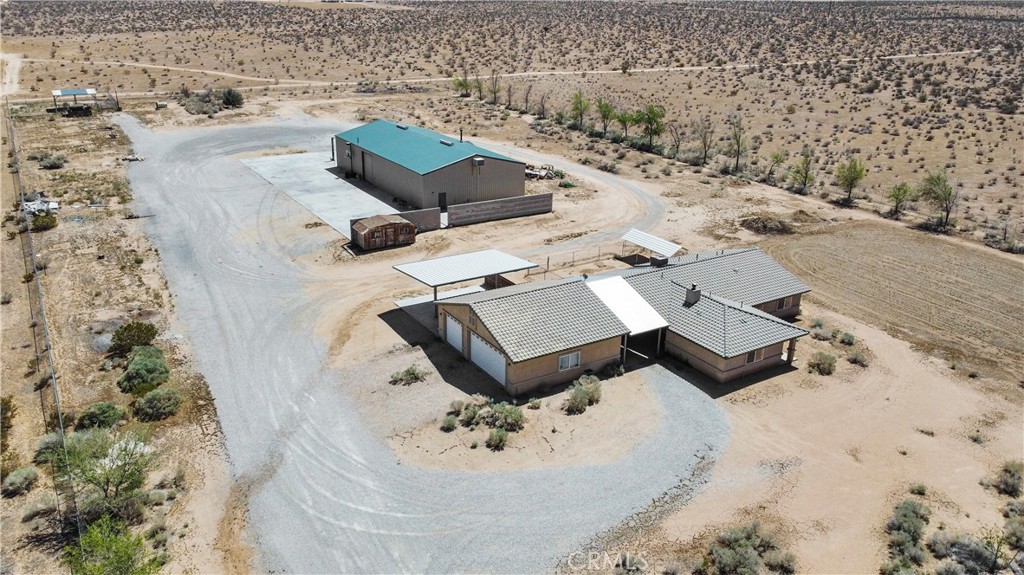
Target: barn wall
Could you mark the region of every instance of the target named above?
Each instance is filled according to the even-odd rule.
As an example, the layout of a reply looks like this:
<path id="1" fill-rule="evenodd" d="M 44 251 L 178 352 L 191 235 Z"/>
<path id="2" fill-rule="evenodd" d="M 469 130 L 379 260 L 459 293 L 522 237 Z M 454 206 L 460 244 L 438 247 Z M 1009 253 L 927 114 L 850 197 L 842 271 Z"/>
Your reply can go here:
<path id="1" fill-rule="evenodd" d="M 420 204 L 423 193 L 423 177 L 391 161 L 366 151 L 357 145 L 352 144 L 352 171 L 367 182 L 403 200 L 413 207 L 431 207 Z M 368 173 L 363 173 L 364 165 Z"/>
<path id="2" fill-rule="evenodd" d="M 486 158 L 483 166 L 476 168 L 472 165 L 472 158 L 468 158 L 430 173 L 424 176 L 424 207 L 438 207 L 438 193 L 447 193 L 447 202 L 449 206 L 471 202 L 521 196 L 525 195 L 525 171 L 524 164 L 490 158 Z"/>

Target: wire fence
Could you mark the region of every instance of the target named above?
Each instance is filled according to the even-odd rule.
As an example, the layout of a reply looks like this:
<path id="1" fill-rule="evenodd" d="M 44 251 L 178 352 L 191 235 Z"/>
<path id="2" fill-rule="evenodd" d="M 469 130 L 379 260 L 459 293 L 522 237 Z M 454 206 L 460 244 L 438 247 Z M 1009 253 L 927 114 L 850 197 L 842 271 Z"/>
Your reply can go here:
<path id="1" fill-rule="evenodd" d="M 65 433 L 65 414 L 62 408 L 58 377 L 46 315 L 46 309 L 41 279 L 45 266 L 40 266 L 36 256 L 36 239 L 32 232 L 31 220 L 26 218 L 26 226 L 20 235 L 25 273 L 24 277 L 29 306 L 30 320 L 29 326 L 32 334 L 34 357 L 29 367 L 41 376 L 35 387 L 38 392 L 44 429 L 57 434 L 65 467 L 69 461 Z M 68 477 L 67 482 L 56 480 L 60 475 L 51 459 L 58 517 L 66 521 L 72 520 L 80 542 L 82 531 L 81 519 L 76 495 L 77 491 L 73 478 Z M 20 175 L 20 163 L 13 116 L 7 103 L 8 142 L 10 153 L 10 165 L 21 212 L 25 214 L 26 197 Z"/>
<path id="2" fill-rule="evenodd" d="M 621 259 L 639 256 L 642 249 L 635 245 L 624 241 L 617 241 L 604 244 L 585 247 L 575 250 L 548 255 L 534 260 L 540 267 L 529 270 L 527 276 L 542 274 L 593 262 L 617 258 Z"/>

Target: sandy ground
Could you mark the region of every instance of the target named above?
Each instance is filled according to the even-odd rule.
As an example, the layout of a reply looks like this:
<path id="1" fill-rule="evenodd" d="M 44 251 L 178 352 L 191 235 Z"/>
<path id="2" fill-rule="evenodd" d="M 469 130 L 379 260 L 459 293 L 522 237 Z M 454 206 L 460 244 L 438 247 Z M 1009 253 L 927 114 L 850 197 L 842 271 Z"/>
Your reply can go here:
<path id="1" fill-rule="evenodd" d="M 730 393 L 717 400 L 726 412 L 736 437 L 714 469 L 708 490 L 662 522 L 654 539 L 660 539 L 659 557 L 668 563 L 679 557 L 693 557 L 693 543 L 706 542 L 708 535 L 735 524 L 759 520 L 777 530 L 799 559 L 800 573 L 867 573 L 876 571 L 885 558 L 884 524 L 894 505 L 908 496 L 909 485 L 920 483 L 928 487 L 926 502 L 935 512 L 929 530 L 942 523 L 952 530 L 974 531 L 1003 522 L 998 510 L 1006 500 L 978 484 L 1007 458 L 1022 456 L 1020 397 L 1013 404 L 984 393 L 982 386 L 956 376 L 943 363 L 914 351 L 910 345 L 876 328 L 807 305 L 804 316 L 822 316 L 829 324 L 854 333 L 872 356 L 871 367 L 864 369 L 840 360 L 839 373 L 828 378 L 799 371 Z M 797 352 L 805 359 L 813 350 L 831 347 L 805 338 Z M 980 427 L 987 440 L 978 446 L 967 435 Z"/>
<path id="2" fill-rule="evenodd" d="M 523 430 L 510 434 L 508 446 L 499 453 L 492 453 L 484 446 L 489 431 L 485 425 L 471 430 L 460 425 L 455 431 L 445 433 L 439 429 L 443 414 L 428 424 L 388 437 L 388 445 L 403 463 L 417 467 L 469 471 L 503 471 L 584 465 L 599 465 L 621 460 L 661 426 L 660 403 L 645 382 L 641 372 L 632 372 L 624 376 L 604 381 L 601 402 L 579 415 L 568 416 L 562 409 L 569 393 L 563 392 L 544 398 L 541 407 L 535 410 L 522 406 L 527 422 Z"/>

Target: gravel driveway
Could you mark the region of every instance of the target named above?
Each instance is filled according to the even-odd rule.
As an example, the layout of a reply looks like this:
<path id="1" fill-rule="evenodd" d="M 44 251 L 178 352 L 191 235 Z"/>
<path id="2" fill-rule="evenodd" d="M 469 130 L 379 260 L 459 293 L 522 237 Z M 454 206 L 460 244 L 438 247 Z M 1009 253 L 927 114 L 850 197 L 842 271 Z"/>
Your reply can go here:
<path id="1" fill-rule="evenodd" d="M 308 295 L 303 285 L 317 279 L 292 259 L 319 246 L 277 240 L 272 219 L 305 210 L 230 155 L 270 147 L 296 146 L 311 149 L 328 145 L 330 135 L 346 127 L 309 119 L 283 120 L 277 124 L 152 133 L 133 118 L 122 114 L 118 120 L 145 161 L 128 168 L 138 212 L 156 216 L 145 220 L 148 234 L 160 253 L 177 311 L 216 402 L 235 476 L 256 485 L 250 499 L 248 535 L 255 543 L 262 570 L 290 573 L 499 572 L 544 572 L 601 531 L 612 527 L 688 477 L 699 456 L 715 457 L 728 441 L 728 423 L 713 400 L 657 365 L 644 372 L 664 406 L 663 426 L 618 464 L 505 473 L 461 473 L 413 469 L 398 463 L 383 441 L 369 433 L 343 384 L 361 373 L 362 365 L 338 371 L 325 369 L 327 347 L 310 329 L 323 303 Z"/>

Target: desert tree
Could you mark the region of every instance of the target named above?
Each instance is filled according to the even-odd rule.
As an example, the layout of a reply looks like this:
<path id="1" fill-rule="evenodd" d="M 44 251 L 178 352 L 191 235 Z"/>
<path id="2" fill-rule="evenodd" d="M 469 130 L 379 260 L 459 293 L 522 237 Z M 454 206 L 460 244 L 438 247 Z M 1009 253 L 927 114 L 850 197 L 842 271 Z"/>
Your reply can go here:
<path id="1" fill-rule="evenodd" d="M 473 89 L 477 95 L 477 99 L 482 102 L 484 101 L 484 83 L 482 79 L 477 74 L 471 81 L 471 85 Z"/>
<path id="2" fill-rule="evenodd" d="M 836 173 L 836 181 L 841 190 L 846 193 L 846 198 L 841 202 L 845 205 L 852 205 L 853 201 L 852 194 L 857 185 L 862 181 L 866 174 L 866 168 L 862 161 L 854 157 L 850 157 L 847 161 L 838 165 Z"/>
<path id="3" fill-rule="evenodd" d="M 805 196 L 808 192 L 808 188 L 813 185 L 815 178 L 815 168 L 814 170 L 815 157 L 810 149 L 804 149 L 795 164 L 790 168 L 789 177 L 790 181 L 794 184 L 796 192 Z"/>
<path id="4" fill-rule="evenodd" d="M 738 173 L 742 156 L 748 150 L 748 144 L 746 136 L 745 129 L 742 124 L 742 118 L 739 116 L 733 116 L 729 121 L 729 154 L 734 160 L 733 173 Z"/>
<path id="5" fill-rule="evenodd" d="M 666 124 L 666 130 L 671 141 L 671 148 L 668 157 L 674 159 L 678 156 L 680 147 L 682 142 L 685 137 L 685 129 L 678 121 L 671 121 Z"/>
<path id="6" fill-rule="evenodd" d="M 625 59 L 620 63 L 619 69 L 622 74 L 629 74 L 632 67 L 631 60 Z"/>
<path id="7" fill-rule="evenodd" d="M 693 120 L 691 124 L 691 131 L 694 137 L 698 142 L 701 152 L 701 156 L 700 165 L 706 165 L 709 153 L 713 145 L 714 139 L 715 129 L 709 116 L 703 116 Z"/>
<path id="8" fill-rule="evenodd" d="M 533 84 L 527 83 L 524 89 L 523 98 L 523 108 L 522 108 L 525 113 L 530 113 L 530 99 L 533 87 Z"/>
<path id="9" fill-rule="evenodd" d="M 622 129 L 624 139 L 628 140 L 628 131 L 630 127 L 637 124 L 637 116 L 635 112 L 627 110 L 622 110 L 616 113 L 615 119 Z"/>
<path id="10" fill-rule="evenodd" d="M 68 435 L 63 454 L 56 451 L 61 447 L 55 443 L 47 457 L 55 465 L 58 481 L 65 481 L 79 490 L 91 488 L 100 498 L 99 503 L 107 509 L 115 508 L 119 502 L 135 494 L 142 486 L 156 458 L 154 450 L 145 443 L 139 435 L 129 432 L 113 434 L 103 429 L 93 429 Z"/>
<path id="11" fill-rule="evenodd" d="M 916 200 L 916 195 L 912 187 L 903 181 L 895 185 L 887 192 L 886 197 L 891 203 L 889 214 L 894 220 L 899 220 L 906 209 L 908 203 Z"/>
<path id="12" fill-rule="evenodd" d="M 540 119 L 546 118 L 547 106 L 546 106 L 548 97 L 550 96 L 550 91 L 546 91 L 541 93 L 538 100 L 538 110 L 537 114 Z"/>
<path id="13" fill-rule="evenodd" d="M 500 78 L 496 71 L 493 68 L 488 79 L 487 90 L 490 97 L 490 103 L 493 105 L 497 105 L 501 87 Z"/>
<path id="14" fill-rule="evenodd" d="M 464 98 L 469 96 L 471 92 L 471 84 L 470 80 L 455 75 L 452 79 L 452 84 L 455 90 L 458 92 L 459 96 Z"/>
<path id="15" fill-rule="evenodd" d="M 584 129 L 584 120 L 586 115 L 590 108 L 590 102 L 584 95 L 581 90 L 578 89 L 571 97 L 571 113 L 573 118 L 573 122 L 576 128 L 582 130 Z"/>
<path id="16" fill-rule="evenodd" d="M 769 166 L 764 181 L 770 184 L 774 182 L 774 170 L 788 159 L 788 152 L 781 150 L 772 153 L 769 158 Z"/>
<path id="17" fill-rule="evenodd" d="M 607 134 L 609 125 L 615 120 L 616 113 L 615 106 L 609 101 L 599 97 L 596 101 L 596 108 L 602 124 L 602 134 Z"/>
<path id="18" fill-rule="evenodd" d="M 515 88 L 513 82 L 508 82 L 505 86 L 505 108 L 512 109 L 512 100 L 515 92 Z"/>
<path id="19" fill-rule="evenodd" d="M 945 170 L 934 172 L 929 172 L 923 180 L 918 189 L 918 194 L 938 209 L 940 213 L 937 224 L 940 229 L 946 229 L 950 224 L 951 216 L 959 201 L 960 191 L 950 184 Z"/>
<path id="20" fill-rule="evenodd" d="M 642 126 L 643 133 L 648 139 L 647 145 L 649 150 L 653 150 L 654 146 L 653 142 L 655 137 L 662 135 L 665 130 L 665 124 L 664 120 L 666 112 L 663 107 L 650 104 L 637 112 L 637 116 L 638 124 Z"/>
<path id="21" fill-rule="evenodd" d="M 80 538 L 77 545 L 68 546 L 65 550 L 64 562 L 73 575 L 154 575 L 159 572 L 161 563 L 158 558 L 147 553 L 143 537 L 134 534 L 121 522 L 106 515 L 90 525 Z"/>
<path id="22" fill-rule="evenodd" d="M 244 97 L 239 91 L 229 87 L 223 91 L 221 95 L 222 103 L 225 107 L 232 108 L 238 108 L 243 106 L 244 102 Z"/>

